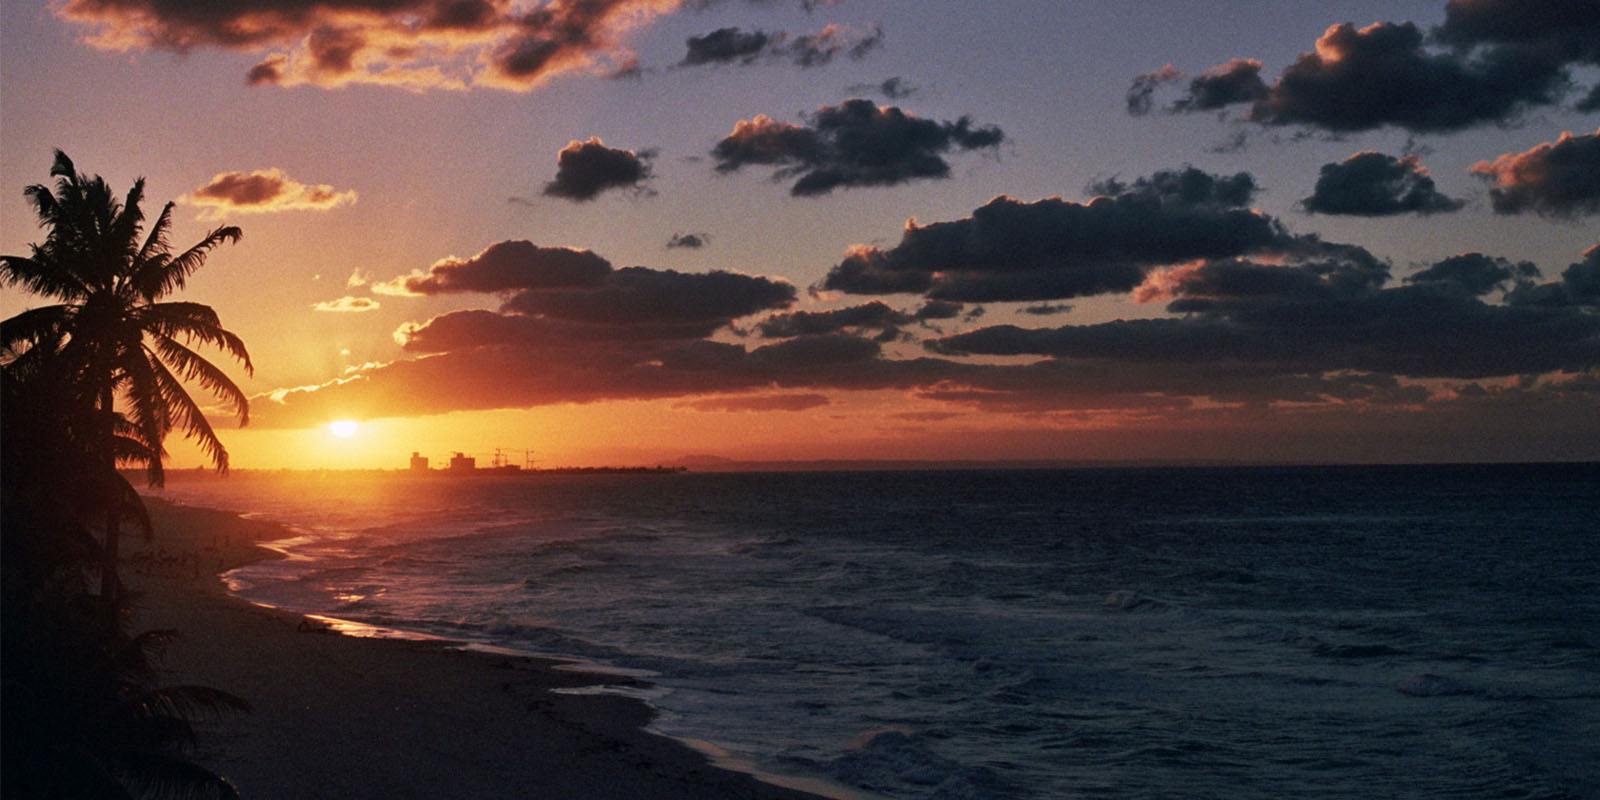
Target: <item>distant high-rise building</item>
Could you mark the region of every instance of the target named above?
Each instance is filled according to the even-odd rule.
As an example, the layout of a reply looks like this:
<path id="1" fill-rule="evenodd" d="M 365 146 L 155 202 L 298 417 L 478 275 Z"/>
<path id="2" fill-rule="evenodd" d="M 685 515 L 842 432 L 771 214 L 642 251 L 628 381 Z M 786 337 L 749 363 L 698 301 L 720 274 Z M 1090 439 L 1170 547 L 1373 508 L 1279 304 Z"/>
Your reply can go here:
<path id="1" fill-rule="evenodd" d="M 415 471 L 427 471 L 429 468 L 429 460 L 426 456 L 421 456 L 419 452 L 413 451 L 410 458 L 410 470 Z"/>
<path id="2" fill-rule="evenodd" d="M 467 455 L 461 452 L 455 452 L 451 458 L 449 468 L 452 470 L 470 471 L 475 469 L 475 458 Z"/>

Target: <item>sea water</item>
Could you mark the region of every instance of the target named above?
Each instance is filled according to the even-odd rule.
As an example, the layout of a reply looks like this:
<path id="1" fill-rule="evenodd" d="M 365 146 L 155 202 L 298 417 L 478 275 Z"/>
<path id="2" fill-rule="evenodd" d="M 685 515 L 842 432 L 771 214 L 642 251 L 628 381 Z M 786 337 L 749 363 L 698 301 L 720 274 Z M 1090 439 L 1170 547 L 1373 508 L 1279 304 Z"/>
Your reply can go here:
<path id="1" fill-rule="evenodd" d="M 174 482 L 161 494 L 178 502 L 226 508 L 288 524 L 296 536 L 277 544 L 289 558 L 250 565 L 227 576 L 236 592 L 256 602 L 384 627 L 574 660 L 648 676 L 661 733 L 715 744 L 755 771 L 828 781 L 860 796 L 892 798 L 1469 798 L 1600 798 L 1600 465 L 1489 466 L 1295 467 L 465 477 L 304 473 Z"/>

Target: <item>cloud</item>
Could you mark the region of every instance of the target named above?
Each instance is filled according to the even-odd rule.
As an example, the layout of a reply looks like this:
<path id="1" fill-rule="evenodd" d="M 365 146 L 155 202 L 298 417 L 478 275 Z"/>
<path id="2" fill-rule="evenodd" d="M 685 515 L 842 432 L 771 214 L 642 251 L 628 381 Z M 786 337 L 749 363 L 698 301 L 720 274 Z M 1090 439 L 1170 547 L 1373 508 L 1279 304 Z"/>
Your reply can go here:
<path id="1" fill-rule="evenodd" d="M 1069 312 L 1073 307 L 1069 304 L 1039 304 L 1024 307 L 1020 309 L 1023 313 L 1042 316 Z"/>
<path id="2" fill-rule="evenodd" d="M 918 87 L 909 84 L 901 76 L 893 76 L 883 81 L 877 86 L 877 90 L 887 98 L 893 100 L 902 99 L 910 96 L 918 91 Z"/>
<path id="3" fill-rule="evenodd" d="M 778 411 L 802 411 L 827 405 L 831 402 L 827 396 L 813 393 L 799 394 L 763 394 L 708 398 L 682 404 L 678 407 L 711 412 L 755 412 Z"/>
<path id="4" fill-rule="evenodd" d="M 1163 170 L 1146 177 L 1138 178 L 1131 184 L 1112 178 L 1091 182 L 1085 190 L 1092 195 L 1108 196 L 1146 204 L 1173 207 L 1225 209 L 1250 205 L 1258 190 L 1252 175 L 1242 172 L 1229 176 L 1206 173 L 1189 166 L 1179 170 Z"/>
<path id="5" fill-rule="evenodd" d="M 1179 79 L 1183 76 L 1172 64 L 1168 63 L 1158 70 L 1136 76 L 1126 94 L 1126 105 L 1128 113 L 1134 115 L 1143 115 L 1149 113 L 1153 102 L 1152 97 L 1158 86 L 1164 83 Z"/>
<path id="6" fill-rule="evenodd" d="M 1520 283 L 1507 294 L 1507 302 L 1516 305 L 1528 305 L 1552 308 L 1574 306 L 1600 310 L 1600 244 L 1585 251 L 1581 260 L 1570 265 L 1563 271 L 1559 281 L 1535 285 Z"/>
<path id="7" fill-rule="evenodd" d="M 735 27 L 724 27 L 698 37 L 689 37 L 686 41 L 687 52 L 680 65 L 696 65 L 735 62 L 752 63 L 764 54 L 775 36 L 781 35 L 758 31 L 745 32 Z"/>
<path id="8" fill-rule="evenodd" d="M 561 247 L 541 247 L 524 240 L 511 240 L 494 243 L 472 258 L 463 259 L 452 256 L 434 263 L 427 271 L 399 277 L 372 287 L 376 293 L 404 296 L 467 292 L 490 293 L 530 289 L 599 286 L 612 271 L 610 262 L 590 251 Z"/>
<path id="9" fill-rule="evenodd" d="M 1173 104 L 1172 111 L 1206 111 L 1219 109 L 1232 104 L 1259 101 L 1268 95 L 1268 89 L 1260 77 L 1261 62 L 1255 59 L 1235 58 L 1225 63 L 1208 69 L 1190 81 L 1187 95 Z"/>
<path id="10" fill-rule="evenodd" d="M 919 88 L 907 82 L 903 77 L 894 76 L 877 83 L 857 83 L 848 87 L 848 91 L 856 94 L 873 93 L 878 93 L 891 100 L 903 99 L 916 93 Z"/>
<path id="11" fill-rule="evenodd" d="M 1563 61 L 1600 65 L 1600 16 L 1592 0 L 1541 0 L 1532 6 L 1523 0 L 1449 0 L 1446 5 L 1446 22 L 1435 31 L 1436 38 L 1464 50 L 1481 45 L 1514 46 L 1547 52 Z"/>
<path id="12" fill-rule="evenodd" d="M 1456 287 L 1474 296 L 1481 296 L 1497 290 L 1505 290 L 1512 285 L 1529 283 L 1540 274 L 1537 266 L 1530 262 L 1513 263 L 1505 259 L 1474 252 L 1450 257 L 1406 278 L 1406 283 L 1425 283 Z"/>
<path id="13" fill-rule="evenodd" d="M 451 258 L 390 283 L 405 292 L 499 294 L 500 307 L 460 310 L 400 326 L 395 335 L 408 357 L 385 364 L 367 364 L 325 385 L 285 389 L 260 398 L 254 421 L 266 427 L 315 425 L 338 416 L 399 416 L 622 399 L 667 399 L 705 412 L 817 408 L 840 391 L 899 391 L 927 403 L 1027 416 L 1038 425 L 1206 426 L 1231 413 L 1241 426 L 1287 417 L 1301 425 L 1364 425 L 1377 415 L 1399 428 L 1470 419 L 1512 401 L 1544 421 L 1590 419 L 1599 406 L 1600 329 L 1600 245 L 1552 282 L 1536 285 L 1536 267 L 1472 252 L 1443 259 L 1390 286 L 1390 266 L 1359 247 L 1287 234 L 1275 220 L 1247 207 L 1259 189 L 1249 174 L 1213 175 L 1188 168 L 1130 180 L 1106 179 L 1091 186 L 1105 194 L 1087 203 L 990 203 L 967 219 L 909 228 L 895 249 L 857 251 L 894 265 L 883 276 L 919 275 L 931 290 L 1006 270 L 983 265 L 1016 263 L 1020 274 L 1074 269 L 1098 275 L 1108 260 L 1130 266 L 1134 285 L 1109 290 L 1166 306 L 1155 318 L 1037 328 L 995 325 L 947 335 L 919 322 L 958 318 L 972 306 L 934 297 L 910 312 L 877 300 L 827 311 L 792 311 L 796 289 L 780 279 L 723 272 L 687 273 L 641 267 L 616 268 L 591 251 L 500 241 L 470 259 Z M 903 357 L 883 344 L 931 334 L 922 357 Z M 767 339 L 732 344 L 724 333 L 734 324 L 753 328 Z"/>
<path id="14" fill-rule="evenodd" d="M 792 35 L 784 32 L 744 31 L 736 27 L 724 27 L 698 37 L 689 37 L 686 41 L 686 55 L 678 66 L 697 66 L 717 64 L 739 64 L 744 65 L 782 60 L 804 68 L 823 66 L 842 53 L 858 60 L 881 45 L 884 33 L 875 26 L 860 32 L 839 24 L 830 24 L 814 34 Z"/>
<path id="15" fill-rule="evenodd" d="M 924 302 L 922 306 L 913 314 L 918 321 L 941 319 L 952 319 L 958 317 L 964 308 L 963 304 L 949 301 L 931 299 Z"/>
<path id="16" fill-rule="evenodd" d="M 1312 195 L 1301 201 L 1302 208 L 1311 213 L 1364 216 L 1389 216 L 1407 213 L 1428 214 L 1460 210 L 1465 201 L 1450 198 L 1438 191 L 1431 176 L 1415 154 L 1398 158 L 1371 151 L 1364 151 L 1353 155 L 1343 161 L 1322 166 Z"/>
<path id="17" fill-rule="evenodd" d="M 312 305 L 313 310 L 328 312 L 364 312 L 379 309 L 379 303 L 371 298 L 345 296 L 336 300 L 318 302 Z"/>
<path id="18" fill-rule="evenodd" d="M 837 333 L 843 331 L 876 330 L 880 341 L 891 341 L 898 337 L 900 327 L 914 321 L 912 316 L 894 309 L 879 300 L 864 304 L 821 312 L 796 311 L 770 316 L 757 324 L 757 331 L 766 338 L 779 338 Z"/>
<path id="19" fill-rule="evenodd" d="M 339 192 L 329 185 L 309 185 L 293 180 L 277 168 L 247 172 L 229 172 L 216 174 L 208 183 L 179 198 L 180 203 L 202 207 L 202 219 L 218 219 L 234 213 L 269 213 L 300 210 L 324 211 L 356 202 L 357 194 L 354 190 Z"/>
<path id="20" fill-rule="evenodd" d="M 710 243 L 710 235 L 702 232 L 690 232 L 688 233 L 673 233 L 665 246 L 669 249 L 676 249 L 680 248 L 691 249 L 699 249 Z"/>
<path id="21" fill-rule="evenodd" d="M 706 326 L 706 333 L 742 316 L 790 305 L 796 299 L 795 287 L 784 281 L 723 271 L 704 273 L 684 273 L 640 267 L 629 267 L 612 271 L 596 286 L 555 288 L 533 287 L 516 293 L 506 300 L 502 310 L 569 321 L 615 325 L 658 323 Z"/>
<path id="22" fill-rule="evenodd" d="M 1529 109 L 1558 103 L 1570 83 L 1570 64 L 1594 63 L 1592 22 L 1586 19 L 1569 34 L 1543 22 L 1544 6 L 1535 15 L 1519 4 L 1497 1 L 1481 5 L 1494 8 L 1492 18 L 1506 26 L 1493 34 L 1476 22 L 1468 26 L 1460 12 L 1438 35 L 1456 47 L 1441 51 L 1425 48 L 1425 33 L 1413 23 L 1376 23 L 1359 29 L 1350 23 L 1334 24 L 1269 86 L 1260 78 L 1260 61 L 1235 58 L 1191 80 L 1188 93 L 1170 107 L 1175 112 L 1213 110 L 1236 104 L 1250 104 L 1245 119 L 1268 126 L 1303 125 L 1338 132 L 1365 131 L 1391 125 L 1415 132 L 1446 132 L 1512 121 Z M 1138 76 L 1129 92 L 1131 112 L 1149 108 L 1150 76 Z M 1592 18 L 1592 2 L 1559 0 L 1565 14 L 1586 4 Z M 1475 2 L 1450 4 L 1458 12 L 1480 4 Z"/>
<path id="23" fill-rule="evenodd" d="M 967 218 L 924 225 L 909 220 L 898 244 L 888 250 L 857 244 L 825 277 L 820 288 L 858 294 L 921 293 L 935 299 L 962 302 L 1041 301 L 1131 291 L 1156 266 L 1206 258 L 1220 258 L 1257 252 L 1317 246 L 1308 239 L 1291 237 L 1275 219 L 1246 207 L 1257 188 L 1247 172 L 1224 177 L 1186 168 L 1158 173 L 1128 184 L 1112 178 L 1089 187 L 1104 194 L 1084 204 L 1052 197 L 1030 203 L 1000 195 Z"/>
<path id="24" fill-rule="evenodd" d="M 1574 110 L 1586 113 L 1600 111 L 1600 84 L 1596 84 L 1585 97 L 1580 100 L 1574 107 Z"/>
<path id="25" fill-rule="evenodd" d="M 584 202 L 592 199 L 606 189 L 632 189 L 636 191 L 647 191 L 641 183 L 651 177 L 650 160 L 655 156 L 653 151 L 634 151 L 606 147 L 597 136 L 583 142 L 573 140 L 559 152 L 557 176 L 543 190 L 544 195 Z"/>
<path id="26" fill-rule="evenodd" d="M 806 116 L 807 126 L 778 121 L 764 115 L 738 122 L 731 134 L 719 142 L 712 151 L 718 171 L 731 172 L 749 165 L 776 166 L 775 179 L 799 178 L 790 189 L 794 196 L 815 196 L 840 188 L 898 185 L 912 180 L 949 177 L 950 167 L 942 156 L 954 150 L 971 150 L 997 147 L 1005 137 L 998 127 L 975 127 L 967 116 L 950 123 L 920 118 L 892 106 L 880 107 L 865 99 L 850 99 L 836 106 L 825 106 Z"/>
<path id="27" fill-rule="evenodd" d="M 1517 214 L 1528 210 L 1543 215 L 1563 217 L 1600 213 L 1600 128 L 1595 133 L 1575 136 L 1566 131 L 1553 143 L 1543 143 L 1526 152 L 1504 154 L 1491 161 L 1482 161 L 1472 166 L 1471 171 L 1493 182 L 1490 195 L 1494 212 L 1502 214 Z"/>
<path id="28" fill-rule="evenodd" d="M 1106 359 L 1137 364 L 1244 365 L 1256 375 L 1322 374 L 1347 371 L 1425 378 L 1474 378 L 1600 367 L 1600 317 L 1570 309 L 1488 304 L 1474 296 L 1486 276 L 1482 267 L 1499 264 L 1458 257 L 1454 262 L 1436 266 L 1408 285 L 1383 289 L 1370 264 L 1355 260 L 1317 260 L 1295 265 L 1266 264 L 1237 259 L 1208 261 L 1175 269 L 1161 281 L 1170 312 L 1185 316 L 1130 320 L 1046 329 L 994 326 L 931 341 L 927 347 L 942 354 L 1031 355 L 1078 359 Z"/>
<path id="29" fill-rule="evenodd" d="M 172 2 L 165 0 L 69 0 L 54 9 L 59 18 L 88 29 L 84 40 L 94 47 L 111 50 L 156 49 L 184 53 L 207 47 L 259 54 L 261 59 L 246 78 L 253 85 L 308 85 L 332 87 L 363 83 L 402 86 L 413 90 L 487 87 L 526 92 L 563 73 L 612 71 L 631 56 L 621 41 L 629 31 L 681 6 L 683 0 L 553 0 L 533 8 L 503 0 L 351 0 Z"/>
<path id="30" fill-rule="evenodd" d="M 268 427 L 319 424 L 334 415 L 396 416 L 619 399 L 683 398 L 716 409 L 810 404 L 813 400 L 766 398 L 865 390 L 899 390 L 924 400 L 1011 414 L 1051 414 L 1071 423 L 1199 425 L 1196 414 L 1239 412 L 1260 423 L 1264 413 L 1297 418 L 1296 426 L 1321 418 L 1295 415 L 1338 413 L 1345 419 L 1404 410 L 1406 423 L 1421 425 L 1504 396 L 1492 376 L 1550 372 L 1544 379 L 1519 379 L 1519 405 L 1542 419 L 1582 420 L 1600 407 L 1600 393 L 1577 391 L 1600 379 L 1600 318 L 1571 308 L 1523 308 L 1487 304 L 1457 289 L 1424 283 L 1388 289 L 1353 282 L 1327 262 L 1287 266 L 1233 261 L 1194 265 L 1175 281 L 1175 301 L 1208 301 L 1212 307 L 1171 317 L 1033 330 L 999 325 L 933 341 L 931 348 L 948 357 L 892 358 L 876 342 L 842 333 L 803 335 L 755 348 L 703 339 L 603 337 L 628 326 L 578 326 L 563 320 L 484 310 L 453 312 L 412 328 L 428 346 L 408 348 L 429 356 L 369 366 L 335 382 L 279 391 L 259 401 L 257 422 Z M 987 364 L 973 353 L 1039 356 L 1032 364 Z M 1440 391 L 1438 380 L 1483 382 L 1476 391 Z M 1407 375 L 1433 376 L 1435 389 L 1413 382 Z"/>

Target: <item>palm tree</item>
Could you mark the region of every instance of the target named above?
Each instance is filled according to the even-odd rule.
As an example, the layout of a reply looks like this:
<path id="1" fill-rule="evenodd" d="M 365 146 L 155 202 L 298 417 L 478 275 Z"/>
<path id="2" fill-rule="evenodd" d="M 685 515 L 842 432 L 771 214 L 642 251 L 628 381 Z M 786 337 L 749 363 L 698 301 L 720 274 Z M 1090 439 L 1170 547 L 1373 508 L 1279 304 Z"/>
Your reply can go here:
<path id="1" fill-rule="evenodd" d="M 182 288 L 216 246 L 237 241 L 242 232 L 235 226 L 218 227 L 190 248 L 174 255 L 168 242 L 173 204 L 168 202 L 145 234 L 142 209 L 144 181 L 138 178 L 122 201 L 116 199 L 102 177 L 79 174 L 70 159 L 58 149 L 50 175 L 58 179 L 54 191 L 40 183 L 24 189 L 47 233 L 43 243 L 30 245 L 30 256 L 0 256 L 0 283 L 61 301 L 16 315 L 0 324 L 1 354 L 9 380 L 25 382 L 51 395 L 55 415 L 77 434 L 71 437 L 100 468 L 102 508 L 105 512 L 101 597 L 115 605 L 119 521 L 123 514 L 126 485 L 114 471 L 119 460 L 144 464 L 151 485 L 163 484 L 164 437 L 177 428 L 196 441 L 221 473 L 228 469 L 228 453 L 184 383 L 196 384 L 217 398 L 244 425 L 248 420 L 248 398 L 226 374 L 191 348 L 197 344 L 215 347 L 242 363 L 247 374 L 254 370 L 241 338 L 222 327 L 214 309 L 198 303 L 162 301 L 169 294 Z"/>

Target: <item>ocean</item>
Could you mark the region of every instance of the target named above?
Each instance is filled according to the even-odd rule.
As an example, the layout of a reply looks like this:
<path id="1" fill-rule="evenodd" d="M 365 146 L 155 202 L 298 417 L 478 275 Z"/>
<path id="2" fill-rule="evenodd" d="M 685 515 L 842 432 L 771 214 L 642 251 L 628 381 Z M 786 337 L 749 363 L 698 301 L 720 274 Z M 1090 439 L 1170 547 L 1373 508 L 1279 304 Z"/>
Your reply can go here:
<path id="1" fill-rule="evenodd" d="M 1600 465 L 1460 465 L 443 477 L 309 472 L 174 481 L 156 495 L 186 504 L 228 509 L 290 525 L 296 535 L 275 545 L 289 556 L 228 573 L 233 591 L 256 602 L 406 632 L 566 659 L 647 678 L 649 688 L 628 690 L 659 709 L 656 731 L 721 749 L 725 761 L 759 773 L 829 781 L 843 798 L 1600 798 Z"/>

